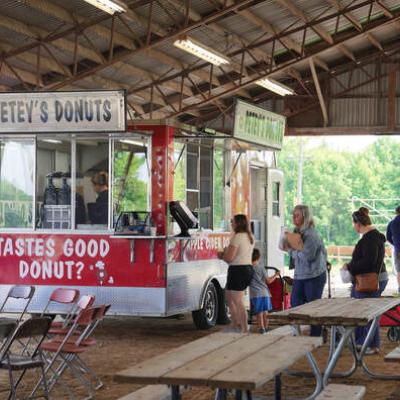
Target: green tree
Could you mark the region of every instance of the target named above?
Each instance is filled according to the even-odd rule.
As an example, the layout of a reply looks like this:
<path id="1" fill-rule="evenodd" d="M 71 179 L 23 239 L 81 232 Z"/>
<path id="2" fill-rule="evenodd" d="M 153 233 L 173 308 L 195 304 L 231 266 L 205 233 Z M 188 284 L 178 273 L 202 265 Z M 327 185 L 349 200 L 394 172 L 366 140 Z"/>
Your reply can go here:
<path id="1" fill-rule="evenodd" d="M 317 147 L 310 147 L 311 139 L 303 139 L 304 149 L 303 181 L 303 203 L 309 205 L 312 209 L 317 227 L 321 233 L 326 244 L 344 245 L 353 243 L 358 239 L 353 229 L 351 221 L 352 204 L 351 200 L 353 196 L 360 198 L 397 198 L 400 179 L 397 169 L 399 164 L 400 144 L 391 138 L 380 138 L 361 152 L 337 151 L 333 150 L 323 142 Z M 291 227 L 291 212 L 296 200 L 299 148 L 298 138 L 285 138 L 283 149 L 278 155 L 279 167 L 285 172 L 285 198 L 286 208 L 285 223 Z M 394 208 L 396 204 L 394 203 L 389 206 Z"/>
<path id="2" fill-rule="evenodd" d="M 142 175 L 146 172 L 142 169 L 146 167 L 146 158 L 144 154 L 140 153 L 135 153 L 131 156 L 130 152 L 121 150 L 114 153 L 114 175 L 115 179 L 114 186 L 114 198 L 117 203 L 117 212 L 128 211 L 148 211 L 148 198 L 147 194 L 148 190 L 148 178 Z"/>

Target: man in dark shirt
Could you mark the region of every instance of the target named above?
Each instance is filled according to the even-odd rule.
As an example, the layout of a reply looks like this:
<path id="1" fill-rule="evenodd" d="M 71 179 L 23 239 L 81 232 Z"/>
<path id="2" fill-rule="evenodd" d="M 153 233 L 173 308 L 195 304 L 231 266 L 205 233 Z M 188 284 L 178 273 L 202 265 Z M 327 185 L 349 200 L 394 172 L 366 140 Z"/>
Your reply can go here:
<path id="1" fill-rule="evenodd" d="M 394 249 L 393 257 L 395 269 L 397 274 L 398 287 L 398 291 L 400 294 L 400 206 L 395 208 L 396 217 L 388 224 L 386 234 L 387 240 L 393 245 Z"/>

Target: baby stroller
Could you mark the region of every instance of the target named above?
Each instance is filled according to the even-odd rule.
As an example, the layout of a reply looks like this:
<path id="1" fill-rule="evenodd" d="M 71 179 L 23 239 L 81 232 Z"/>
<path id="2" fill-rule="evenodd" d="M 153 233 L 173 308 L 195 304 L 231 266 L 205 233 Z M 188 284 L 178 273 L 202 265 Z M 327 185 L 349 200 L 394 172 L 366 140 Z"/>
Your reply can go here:
<path id="1" fill-rule="evenodd" d="M 392 342 L 400 341 L 400 306 L 398 306 L 388 311 L 383 314 L 380 320 L 380 327 L 389 327 L 387 334 L 388 340 Z"/>
<path id="2" fill-rule="evenodd" d="M 282 277 L 280 276 L 272 282 L 272 283 L 268 285 L 271 295 L 272 308 L 272 312 L 278 311 L 285 310 L 290 308 L 290 303 L 291 289 L 293 281 L 290 277 L 286 276 Z M 280 273 L 279 269 L 272 267 L 268 266 L 264 268 L 269 272 L 277 273 Z M 272 275 L 271 273 L 267 275 Z"/>

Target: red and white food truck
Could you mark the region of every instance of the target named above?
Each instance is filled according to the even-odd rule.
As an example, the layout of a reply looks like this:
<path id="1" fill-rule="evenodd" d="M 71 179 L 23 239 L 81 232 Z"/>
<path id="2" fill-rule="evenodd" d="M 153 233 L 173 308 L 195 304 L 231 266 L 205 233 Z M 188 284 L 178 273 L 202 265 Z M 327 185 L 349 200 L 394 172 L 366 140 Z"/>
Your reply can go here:
<path id="1" fill-rule="evenodd" d="M 229 221 L 233 214 L 245 213 L 251 218 L 257 245 L 262 251 L 264 264 L 283 268 L 283 257 L 277 246 L 280 228 L 283 222 L 283 173 L 276 168 L 274 152 L 281 146 L 285 123 L 283 117 L 242 102 L 237 103 L 232 135 L 198 133 L 169 121 L 126 121 L 125 96 L 124 91 L 96 91 L 91 92 L 67 92 L 1 93 L 0 99 L 0 293 L 3 298 L 12 284 L 35 285 L 36 291 L 29 309 L 31 313 L 41 312 L 54 288 L 68 286 L 78 288 L 82 294 L 94 294 L 98 303 L 111 303 L 110 314 L 164 317 L 192 311 L 196 327 L 207 328 L 226 319 L 223 291 L 226 280 L 227 263 L 217 259 L 217 252 L 230 242 Z M 180 228 L 171 215 L 169 205 L 170 201 L 180 201 L 197 214 L 198 227 L 189 230 L 190 236 L 179 237 Z M 15 311 L 16 305 L 11 304 L 9 311 Z M 97 218 L 100 209 L 104 218 Z"/>

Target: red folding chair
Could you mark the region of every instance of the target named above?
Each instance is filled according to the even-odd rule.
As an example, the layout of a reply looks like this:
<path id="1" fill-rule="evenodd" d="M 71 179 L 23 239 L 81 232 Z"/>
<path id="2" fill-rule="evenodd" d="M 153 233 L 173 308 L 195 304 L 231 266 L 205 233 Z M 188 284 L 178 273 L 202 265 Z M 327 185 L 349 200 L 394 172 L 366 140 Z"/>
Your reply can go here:
<path id="1" fill-rule="evenodd" d="M 96 340 L 91 336 L 94 331 L 98 325 L 104 318 L 111 306 L 111 304 L 106 305 L 101 305 L 97 307 L 93 317 L 93 321 L 90 327 L 87 331 L 84 338 L 83 337 L 79 345 L 84 346 L 93 346 L 97 344 Z M 75 354 L 74 358 L 72 360 L 83 373 L 89 376 L 88 382 L 94 390 L 100 389 L 103 385 L 103 383 L 99 376 L 79 357 L 79 354 Z"/>
<path id="2" fill-rule="evenodd" d="M 8 305 L 10 301 L 21 303 L 23 306 L 22 310 L 19 315 L 18 318 L 14 319 L 18 324 L 23 318 L 32 299 L 35 292 L 35 286 L 20 285 L 16 285 L 11 287 L 8 293 L 0 307 L 0 313 L 5 312 L 5 309 Z"/>
<path id="3" fill-rule="evenodd" d="M 64 334 L 68 333 L 69 327 L 68 329 L 67 325 L 72 323 L 74 317 L 82 310 L 86 309 L 90 307 L 94 304 L 95 299 L 95 295 L 83 295 L 79 300 L 76 305 L 75 310 L 76 308 L 76 313 L 75 315 L 71 315 L 71 318 L 62 322 L 53 322 L 51 327 L 48 333 L 52 335 L 57 334 Z"/>
<path id="4" fill-rule="evenodd" d="M 41 314 L 42 317 L 51 314 L 64 314 L 64 320 L 62 324 L 64 326 L 68 325 L 76 313 L 77 308 L 76 304 L 78 300 L 80 293 L 78 289 L 68 288 L 57 288 L 52 292 L 48 301 L 44 309 Z M 57 322 L 53 322 L 55 327 L 59 326 Z"/>
<path id="5" fill-rule="evenodd" d="M 97 376 L 78 356 L 87 350 L 89 346 L 96 343 L 89 340 L 89 338 L 109 307 L 107 305 L 81 310 L 74 320 L 66 335 L 58 335 L 43 343 L 41 349 L 49 355 L 53 355 L 47 358 L 46 374 L 52 371 L 52 374 L 48 381 L 49 383 L 49 392 L 58 381 L 62 383 L 62 376 L 67 367 L 71 372 L 81 383 L 84 388 L 86 388 L 89 397 L 93 396 L 93 390 L 102 386 L 102 382 Z M 68 385 L 62 384 L 68 393 L 74 397 Z M 40 385 L 40 380 L 31 394 L 33 396 Z M 92 382 L 94 378 L 97 382 L 96 387 Z"/>

